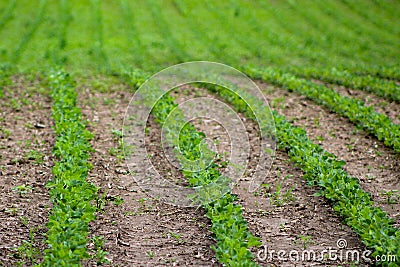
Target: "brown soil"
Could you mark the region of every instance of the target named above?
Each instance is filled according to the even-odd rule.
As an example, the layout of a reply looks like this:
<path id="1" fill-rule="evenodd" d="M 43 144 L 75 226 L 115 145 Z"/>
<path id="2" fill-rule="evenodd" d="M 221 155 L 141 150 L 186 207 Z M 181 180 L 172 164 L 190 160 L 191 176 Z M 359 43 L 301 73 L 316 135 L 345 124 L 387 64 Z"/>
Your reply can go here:
<path id="1" fill-rule="evenodd" d="M 284 115 L 297 126 L 301 127 L 306 130 L 309 137 L 315 142 L 321 144 L 324 149 L 336 155 L 338 159 L 346 161 L 345 169 L 350 175 L 358 179 L 362 188 L 371 194 L 375 204 L 387 212 L 396 222 L 395 226 L 400 227 L 400 194 L 396 202 L 396 197 L 392 197 L 396 204 L 387 204 L 388 200 L 384 193 L 391 190 L 398 190 L 397 193 L 400 193 L 400 159 L 399 155 L 372 136 L 357 128 L 345 118 L 330 112 L 302 96 L 262 83 L 258 83 L 260 87 L 266 95 L 269 102 L 279 112 Z"/>
<path id="2" fill-rule="evenodd" d="M 396 101 L 391 101 L 362 90 L 357 90 L 349 88 L 342 86 L 334 85 L 322 82 L 318 80 L 312 80 L 317 83 L 324 85 L 334 90 L 340 94 L 347 97 L 356 98 L 359 100 L 364 102 L 366 106 L 372 106 L 375 111 L 385 115 L 389 118 L 396 124 L 400 124 L 400 103 L 394 102 Z"/>
<path id="3" fill-rule="evenodd" d="M 97 218 L 91 225 L 91 235 L 104 236 L 104 250 L 109 253 L 106 257 L 110 262 L 110 266 L 218 266 L 210 248 L 214 242 L 209 231 L 210 223 L 203 211 L 192 208 L 179 208 L 156 201 L 144 193 L 135 183 L 132 177 L 128 172 L 125 162 L 110 154 L 110 150 L 118 146 L 117 140 L 111 133 L 112 129 L 121 130 L 124 114 L 132 95 L 123 85 L 117 85 L 109 93 L 91 92 L 88 87 L 82 87 L 80 91 L 80 103 L 84 116 L 91 121 L 90 129 L 95 135 L 92 145 L 95 150 L 92 154 L 91 161 L 93 168 L 89 175 L 89 180 L 100 187 L 106 201 L 105 206 L 96 214 Z M 155 166 L 164 174 L 182 176 L 167 164 L 159 164 L 162 158 L 156 154 L 154 149 L 159 149 L 154 144 L 159 143 L 160 129 L 150 118 L 150 131 L 147 135 L 150 153 L 154 155 Z M 124 202 L 118 205 L 116 201 L 120 196 Z M 91 107 L 85 103 L 94 103 Z M 95 262 L 88 262 L 88 266 Z"/>
<path id="4" fill-rule="evenodd" d="M 52 149 L 54 142 L 51 114 L 51 100 L 45 93 L 37 79 L 17 76 L 12 78 L 14 85 L 4 88 L 5 96 L 0 101 L 1 113 L 0 130 L 0 169 L 0 222 L 0 266 L 14 266 L 18 263 L 27 266 L 40 261 L 40 253 L 46 246 L 43 242 L 43 234 L 46 230 L 45 225 L 48 219 L 48 213 L 50 206 L 48 191 L 45 187 L 46 182 L 52 178 L 51 170 L 52 164 Z M 25 243 L 33 245 L 32 249 L 19 251 L 15 249 Z M 31 260 L 26 253 L 34 253 Z M 30 228 L 34 236 L 30 239 Z M 19 186 L 19 190 L 14 189 Z"/>

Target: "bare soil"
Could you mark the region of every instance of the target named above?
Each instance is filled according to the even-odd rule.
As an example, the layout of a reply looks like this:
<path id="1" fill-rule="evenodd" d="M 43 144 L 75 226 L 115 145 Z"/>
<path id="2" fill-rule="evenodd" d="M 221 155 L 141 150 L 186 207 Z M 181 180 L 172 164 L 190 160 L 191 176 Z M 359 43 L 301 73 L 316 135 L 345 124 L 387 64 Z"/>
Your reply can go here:
<path id="1" fill-rule="evenodd" d="M 51 102 L 36 77 L 26 77 L 14 76 L 12 85 L 4 89 L 5 95 L 0 101 L 0 130 L 0 152 L 0 200 L 0 265 L 7 266 L 15 266 L 19 264 L 27 266 L 39 261 L 41 257 L 40 253 L 46 246 L 43 242 L 43 237 L 50 207 L 49 196 L 45 184 L 52 177 L 51 168 L 53 164 L 52 149 L 54 143 L 53 124 L 51 117 Z"/>

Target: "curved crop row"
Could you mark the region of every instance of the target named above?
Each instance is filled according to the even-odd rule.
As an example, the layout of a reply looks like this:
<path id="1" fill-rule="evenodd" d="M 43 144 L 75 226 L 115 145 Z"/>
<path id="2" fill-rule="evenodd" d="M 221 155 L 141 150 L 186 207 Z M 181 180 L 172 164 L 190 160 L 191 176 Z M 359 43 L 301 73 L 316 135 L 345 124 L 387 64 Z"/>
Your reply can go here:
<path id="1" fill-rule="evenodd" d="M 399 65 L 389 66 L 378 65 L 372 66 L 358 65 L 360 66 L 354 66 L 356 67 L 350 69 L 350 72 L 357 75 L 369 75 L 378 77 L 391 80 L 395 80 L 399 81 L 400 79 L 400 67 Z"/>
<path id="2" fill-rule="evenodd" d="M 58 21 L 59 27 L 59 28 L 57 32 L 58 43 L 56 47 L 55 45 L 54 51 L 53 60 L 55 64 L 62 64 L 66 62 L 68 57 L 64 54 L 63 50 L 67 47 L 68 41 L 68 28 L 72 20 L 72 16 L 70 7 L 70 3 L 66 0 L 61 0 L 59 3 L 58 11 L 59 23 Z"/>
<path id="3" fill-rule="evenodd" d="M 319 79 L 325 82 L 337 84 L 356 89 L 364 90 L 365 91 L 370 92 L 384 98 L 398 102 L 400 102 L 400 86 L 393 81 L 384 80 L 370 75 L 358 76 L 351 73 L 345 70 L 339 70 L 335 68 L 329 69 L 304 68 L 300 69 L 293 69 L 295 74 L 302 77 Z"/>
<path id="4" fill-rule="evenodd" d="M 356 99 L 343 96 L 331 89 L 321 85 L 302 79 L 290 74 L 285 73 L 269 68 L 262 70 L 251 68 L 245 68 L 245 73 L 253 78 L 262 80 L 282 87 L 290 91 L 294 91 L 339 114 L 347 118 L 355 124 L 360 126 L 369 133 L 374 135 L 387 146 L 392 147 L 395 151 L 400 153 L 400 126 L 395 124 L 385 115 L 375 112 L 372 107 L 365 106 L 363 102 Z"/>
<path id="5" fill-rule="evenodd" d="M 94 219 L 95 207 L 90 204 L 97 196 L 97 188 L 86 181 L 87 175 L 91 166 L 88 162 L 89 154 L 92 150 L 89 141 L 93 135 L 86 129 L 80 109 L 76 106 L 77 98 L 77 93 L 68 74 L 58 71 L 49 76 L 49 86 L 53 100 L 52 115 L 55 121 L 54 129 L 57 137 L 54 147 L 53 153 L 58 160 L 53 168 L 54 178 L 48 182 L 47 186 L 50 190 L 50 198 L 53 205 L 47 225 L 48 231 L 46 235 L 49 248 L 44 251 L 44 260 L 41 266 L 79 266 L 82 259 L 88 258 L 87 247 L 88 223 Z"/>
<path id="6" fill-rule="evenodd" d="M 108 59 L 107 55 L 104 50 L 103 23 L 103 16 L 101 8 L 102 8 L 102 2 L 98 0 L 91 0 L 90 3 L 92 11 L 91 14 L 92 16 L 91 21 L 92 19 L 93 39 L 95 40 L 92 47 L 93 51 L 94 60 L 97 61 L 100 66 L 107 68 L 108 66 Z"/>
<path id="7" fill-rule="evenodd" d="M 367 4 L 362 1 L 356 3 L 355 1 L 341 0 L 341 2 L 345 4 L 356 16 L 362 18 L 366 25 L 377 30 L 377 32 L 384 33 L 388 35 L 392 35 L 398 37 L 399 33 L 398 29 L 394 27 L 392 23 L 387 23 L 388 20 L 384 19 L 380 16 L 376 14 L 377 10 L 374 6 L 369 3 Z M 382 9 L 377 9 L 380 10 Z"/>
<path id="8" fill-rule="evenodd" d="M 46 6 L 47 4 L 47 0 L 40 0 L 39 4 L 38 5 L 38 11 L 34 20 L 28 24 L 29 26 L 28 30 L 24 33 L 16 47 L 16 48 L 11 56 L 11 62 L 13 63 L 17 63 L 25 49 L 27 45 L 30 41 L 40 25 L 43 21 L 45 13 Z"/>
<path id="9" fill-rule="evenodd" d="M 286 121 L 285 117 L 274 111 L 274 115 L 278 140 L 278 147 L 287 151 L 291 159 L 301 168 L 304 173 L 304 177 L 311 185 L 318 186 L 322 189 L 321 194 L 333 202 L 334 210 L 344 217 L 344 222 L 350 226 L 356 233 L 360 235 L 361 239 L 366 246 L 374 250 L 373 256 L 380 255 L 395 255 L 398 262 L 379 262 L 384 266 L 399 266 L 400 256 L 400 231 L 393 226 L 393 220 L 389 218 L 386 213 L 379 208 L 375 207 L 369 193 L 362 190 L 357 179 L 350 176 L 343 168 L 345 162 L 337 160 L 335 156 L 323 150 L 320 145 L 314 144 L 308 137 L 306 133 L 303 129 L 296 127 Z M 231 91 L 225 88 L 212 85 L 205 85 L 211 92 L 216 93 L 229 102 L 240 112 L 242 112 L 250 118 L 254 119 L 252 111 L 248 108 L 248 104 L 253 107 L 258 105 L 262 108 L 262 103 L 253 97 L 246 96 L 246 99 L 252 103 L 246 103 L 239 97 Z M 246 95 L 244 91 L 241 95 Z"/>
<path id="10" fill-rule="evenodd" d="M 217 188 L 217 198 L 211 202 L 204 202 L 201 193 L 199 198 L 195 198 L 195 200 L 200 200 L 200 205 L 205 208 L 207 217 L 211 220 L 212 224 L 211 231 L 214 233 L 217 240 L 217 245 L 211 248 L 215 251 L 218 260 L 227 266 L 258 266 L 253 260 L 253 256 L 249 248 L 260 245 L 258 238 L 254 237 L 249 231 L 245 220 L 242 214 L 242 206 L 235 204 L 236 198 L 233 194 L 228 193 L 219 198 L 220 189 L 225 192 L 231 189 L 226 185 L 230 183 L 223 177 L 219 171 L 220 165 L 213 162 L 205 168 L 199 171 L 183 171 L 184 176 L 188 179 L 190 186 L 195 187 L 204 186 L 217 181 L 222 183 L 222 187 Z M 205 137 L 204 133 L 198 132 L 194 126 L 185 122 L 185 118 L 179 110 L 174 116 L 175 125 L 186 125 L 181 129 L 177 129 L 177 132 L 173 133 L 174 137 L 168 140 L 177 147 L 179 146 L 181 152 L 186 159 L 193 160 L 199 159 L 206 154 L 207 148 L 200 145 Z M 158 124 L 164 124 L 169 114 L 177 106 L 172 97 L 166 94 L 157 103 L 153 108 L 152 113 L 155 117 Z M 131 72 L 128 83 L 137 88 L 144 81 L 141 75 L 135 76 Z M 212 189 L 204 194 L 212 194 L 205 198 L 208 200 L 212 199 L 213 194 Z M 152 88 L 150 94 L 160 89 L 156 88 Z M 184 170 L 185 168 L 185 161 L 181 161 Z M 214 152 L 208 151 L 214 156 Z M 182 159 L 178 156 L 178 160 Z"/>
<path id="11" fill-rule="evenodd" d="M 0 18 L 0 32 L 6 24 L 8 22 L 13 18 L 13 13 L 15 9 L 17 1 L 15 0 L 11 0 L 5 8 L 3 12 L 1 17 Z"/>

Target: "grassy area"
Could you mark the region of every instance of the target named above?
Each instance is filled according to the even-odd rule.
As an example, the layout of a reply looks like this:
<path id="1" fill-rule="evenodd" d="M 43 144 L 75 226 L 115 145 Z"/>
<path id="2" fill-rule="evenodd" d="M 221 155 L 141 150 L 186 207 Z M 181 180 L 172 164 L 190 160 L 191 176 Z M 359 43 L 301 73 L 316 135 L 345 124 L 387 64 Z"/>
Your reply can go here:
<path id="1" fill-rule="evenodd" d="M 0 62 L 15 64 L 22 70 L 41 69 L 54 64 L 63 64 L 73 70 L 83 71 L 92 70 L 117 70 L 123 67 L 135 67 L 147 70 L 158 70 L 171 64 L 192 60 L 213 60 L 237 66 L 244 63 L 262 66 L 272 65 L 282 68 L 318 66 L 329 67 L 333 66 L 351 69 L 375 70 L 381 66 L 398 68 L 399 53 L 395 44 L 400 42 L 399 27 L 400 20 L 393 10 L 398 10 L 400 6 L 399 2 L 363 1 L 330 1 L 323 3 L 316 1 L 275 1 L 271 2 L 257 1 L 208 1 L 202 2 L 175 0 L 163 1 L 128 1 L 124 0 L 102 1 L 90 0 L 76 1 L 19 1 L 12 0 L 0 2 Z"/>

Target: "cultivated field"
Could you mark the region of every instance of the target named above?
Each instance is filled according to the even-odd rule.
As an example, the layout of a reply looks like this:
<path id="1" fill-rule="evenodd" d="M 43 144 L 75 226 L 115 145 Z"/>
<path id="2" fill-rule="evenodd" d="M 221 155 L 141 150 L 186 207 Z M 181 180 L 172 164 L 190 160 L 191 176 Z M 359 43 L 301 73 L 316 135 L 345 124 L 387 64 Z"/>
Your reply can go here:
<path id="1" fill-rule="evenodd" d="M 0 7 L 0 266 L 400 266 L 400 26 L 400 2 L 372 0 L 304 1 L 190 1 L 66 0 L 52 1 L 2 0 Z M 177 73 L 172 80 L 188 79 L 188 83 L 178 83 L 167 92 L 154 74 L 174 64 L 205 60 L 226 65 L 198 62 L 203 68 Z M 253 80 L 254 84 L 239 75 L 239 70 Z M 259 91 L 248 90 L 250 85 L 258 85 Z M 241 171 L 237 178 L 231 170 Z"/>

